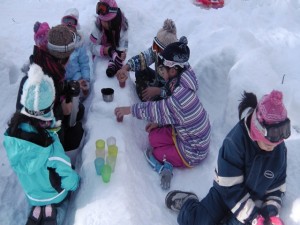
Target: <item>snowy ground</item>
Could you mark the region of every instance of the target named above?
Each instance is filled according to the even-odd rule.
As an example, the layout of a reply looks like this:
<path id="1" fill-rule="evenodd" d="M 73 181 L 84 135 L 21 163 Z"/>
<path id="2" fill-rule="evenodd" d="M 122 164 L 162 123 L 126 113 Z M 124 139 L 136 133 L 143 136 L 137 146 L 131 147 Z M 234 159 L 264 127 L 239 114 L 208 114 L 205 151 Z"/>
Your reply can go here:
<path id="1" fill-rule="evenodd" d="M 146 1 L 134 0 L 118 0 L 117 2 L 128 18 L 130 27 L 128 57 L 136 55 L 150 46 L 154 37 L 166 18 L 173 19 L 177 26 L 178 37 L 184 35 L 188 37 L 191 53 L 190 62 L 198 77 L 200 86 L 199 95 L 210 116 L 212 127 L 211 151 L 207 159 L 200 165 L 193 169 L 175 170 L 171 188 L 193 191 L 202 197 L 206 194 L 213 181 L 213 172 L 218 151 L 224 137 L 238 120 L 237 107 L 243 89 L 257 94 L 258 98 L 274 89 L 278 89 L 284 92 L 284 99 L 293 126 L 292 135 L 286 142 L 288 149 L 288 167 L 287 190 L 282 211 L 282 217 L 288 225 L 300 224 L 300 155 L 299 151 L 300 141 L 300 63 L 300 0 L 225 0 L 225 7 L 217 10 L 212 9 L 208 10 L 194 6 L 190 0 L 151 0 Z M 147 165 L 142 152 L 147 147 L 147 134 L 144 129 L 146 123 L 129 116 L 125 117 L 123 123 L 117 123 L 113 113 L 114 107 L 130 105 L 138 101 L 132 82 L 128 81 L 124 89 L 119 88 L 117 80 L 107 78 L 105 74 L 107 60 L 96 59 L 93 66 L 95 72 L 93 76 L 94 84 L 85 125 L 87 135 L 78 168 L 81 178 L 81 187 L 72 200 L 65 225 L 110 225 L 119 224 L 142 225 L 176 225 L 176 215 L 168 210 L 164 205 L 166 191 L 162 191 L 159 185 L 159 176 Z M 69 0 L 29 0 L 25 1 L 9 0 L 1 0 L 0 29 L 0 81 L 0 102 L 2 106 L 0 112 L 0 119 L 1 134 L 5 131 L 7 122 L 14 111 L 17 91 L 22 74 L 20 68 L 32 52 L 33 43 L 33 25 L 35 21 L 48 22 L 52 27 L 58 24 L 66 9 L 76 6 L 80 13 L 81 30 L 88 39 L 94 20 L 96 0 L 81 1 Z M 16 176 L 11 169 L 4 148 L 0 145 L 0 224 L 12 225 L 25 223 L 29 208 Z M 100 138 L 104 139 L 115 135 L 119 149 L 117 164 L 110 183 L 104 184 L 99 176 L 96 176 L 93 163 L 95 156 L 95 141 Z M 102 99 L 100 90 L 104 87 L 111 87 L 115 89 L 114 101 L 106 104 Z M 1 143 L 4 136 L 0 136 Z"/>

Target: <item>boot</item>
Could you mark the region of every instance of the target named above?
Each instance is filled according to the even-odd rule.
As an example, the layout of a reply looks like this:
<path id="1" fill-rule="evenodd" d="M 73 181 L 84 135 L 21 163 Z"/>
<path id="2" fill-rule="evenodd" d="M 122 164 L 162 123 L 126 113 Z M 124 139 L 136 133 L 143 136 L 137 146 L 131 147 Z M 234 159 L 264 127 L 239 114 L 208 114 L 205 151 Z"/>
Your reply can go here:
<path id="1" fill-rule="evenodd" d="M 193 193 L 191 192 L 187 192 L 176 190 L 175 190 L 168 193 L 165 199 L 165 205 L 170 209 L 176 212 L 179 212 L 184 203 L 188 200 L 191 199 L 199 200 L 197 196 Z"/>

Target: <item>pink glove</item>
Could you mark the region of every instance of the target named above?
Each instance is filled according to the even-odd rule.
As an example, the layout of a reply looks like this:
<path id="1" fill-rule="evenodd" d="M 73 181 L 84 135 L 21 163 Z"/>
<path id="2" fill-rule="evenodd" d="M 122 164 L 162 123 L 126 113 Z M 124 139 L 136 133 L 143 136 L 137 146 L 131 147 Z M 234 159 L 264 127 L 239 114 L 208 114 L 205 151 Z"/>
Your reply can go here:
<path id="1" fill-rule="evenodd" d="M 269 223 L 267 224 L 272 225 L 284 225 L 283 221 L 278 217 L 280 216 L 273 216 L 269 218 Z"/>
<path id="2" fill-rule="evenodd" d="M 258 215 L 252 222 L 251 224 L 254 225 L 264 225 L 264 223 L 265 219 L 260 215 Z"/>

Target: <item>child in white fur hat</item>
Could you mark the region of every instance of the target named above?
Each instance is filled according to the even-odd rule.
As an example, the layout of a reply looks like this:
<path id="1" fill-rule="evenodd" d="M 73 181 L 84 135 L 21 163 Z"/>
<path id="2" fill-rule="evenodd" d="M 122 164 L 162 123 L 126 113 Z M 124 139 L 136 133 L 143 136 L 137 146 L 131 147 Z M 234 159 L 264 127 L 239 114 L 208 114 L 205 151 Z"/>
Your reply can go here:
<path id="1" fill-rule="evenodd" d="M 79 184 L 79 175 L 72 169 L 69 157 L 66 155 L 54 128 L 57 124 L 53 113 L 53 109 L 56 93 L 53 80 L 48 75 L 44 74 L 41 67 L 36 64 L 32 64 L 28 72 L 28 78 L 24 83 L 21 97 L 22 109 L 14 114 L 9 123 L 4 138 L 4 144 L 10 164 L 17 175 L 29 203 L 32 207 L 26 225 L 43 224 L 56 225 L 56 205 L 64 201 L 67 197 L 69 191 L 75 191 Z"/>
<path id="2" fill-rule="evenodd" d="M 81 93 L 81 99 L 83 100 L 87 97 L 90 92 L 90 66 L 89 64 L 90 60 L 86 48 L 83 44 L 84 39 L 82 33 L 78 31 L 80 29 L 79 20 L 79 11 L 75 8 L 69 8 L 65 13 L 61 20 L 61 24 L 69 27 L 76 35 L 76 41 L 77 41 L 75 50 L 72 53 L 69 58 L 69 60 L 65 67 L 66 71 L 65 77 L 66 81 L 75 80 L 79 81 L 80 85 Z"/>

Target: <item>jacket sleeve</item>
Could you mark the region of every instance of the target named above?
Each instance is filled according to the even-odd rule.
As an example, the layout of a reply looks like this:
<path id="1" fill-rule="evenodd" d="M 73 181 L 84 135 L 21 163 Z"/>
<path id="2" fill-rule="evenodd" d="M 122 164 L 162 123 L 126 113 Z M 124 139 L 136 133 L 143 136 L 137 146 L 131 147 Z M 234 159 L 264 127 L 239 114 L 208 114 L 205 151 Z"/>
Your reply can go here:
<path id="1" fill-rule="evenodd" d="M 282 197 L 284 194 L 286 190 L 286 179 L 287 173 L 286 175 L 287 165 L 287 150 L 285 146 L 286 145 L 282 145 L 284 146 L 282 150 L 284 152 L 283 155 L 284 159 L 282 159 L 283 163 L 283 165 L 278 176 L 278 177 L 274 183 L 269 189 L 264 197 L 263 202 L 261 213 L 264 217 L 269 217 L 278 215 L 280 209 L 282 204 Z"/>
<path id="2" fill-rule="evenodd" d="M 86 51 L 85 47 L 80 47 L 79 56 L 79 62 L 78 62 L 80 67 L 81 75 L 82 78 L 87 81 L 90 81 L 90 71 L 89 58 Z"/>
<path id="3" fill-rule="evenodd" d="M 168 125 L 183 124 L 185 120 L 184 110 L 181 103 L 179 97 L 178 99 L 178 94 L 181 95 L 181 92 L 186 92 L 187 95 L 190 95 L 192 91 L 185 89 L 181 87 L 178 87 L 176 95 L 175 93 L 167 99 L 163 99 L 159 101 L 149 102 L 145 102 L 134 104 L 131 108 L 132 115 L 138 118 L 138 119 L 142 119 L 162 125 Z"/>
<path id="4" fill-rule="evenodd" d="M 242 151 L 239 151 L 239 149 L 235 142 L 230 138 L 226 137 L 221 148 L 219 152 L 217 166 L 215 173 L 214 186 L 222 197 L 223 201 L 239 221 L 243 223 L 250 221 L 254 218 L 257 212 L 257 209 L 254 202 L 251 198 L 244 181 L 244 156 Z"/>
<path id="5" fill-rule="evenodd" d="M 61 186 L 62 188 L 67 190 L 68 191 L 75 191 L 79 185 L 79 176 L 72 168 L 69 157 L 65 154 L 64 150 L 59 140 L 58 141 L 58 137 L 54 137 L 53 150 L 53 154 L 48 160 L 47 167 L 54 168 L 55 170 L 61 178 Z"/>
<path id="6" fill-rule="evenodd" d="M 95 25 L 93 30 L 91 34 L 90 35 L 90 50 L 92 54 L 93 55 L 97 56 L 104 57 L 104 45 L 101 45 L 101 38 L 103 34 L 102 33 Z"/>
<path id="7" fill-rule="evenodd" d="M 153 52 L 151 47 L 145 51 L 141 52 L 140 54 L 133 57 L 128 60 L 126 64 L 129 65 L 131 71 L 141 71 L 145 69 L 149 66 L 153 64 L 155 61 L 155 57 L 154 52 Z"/>

